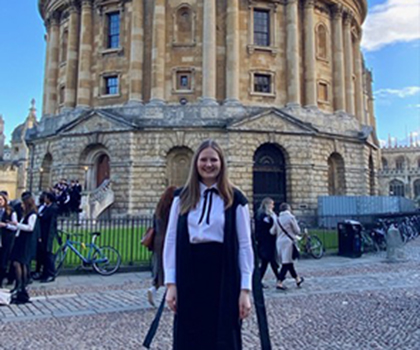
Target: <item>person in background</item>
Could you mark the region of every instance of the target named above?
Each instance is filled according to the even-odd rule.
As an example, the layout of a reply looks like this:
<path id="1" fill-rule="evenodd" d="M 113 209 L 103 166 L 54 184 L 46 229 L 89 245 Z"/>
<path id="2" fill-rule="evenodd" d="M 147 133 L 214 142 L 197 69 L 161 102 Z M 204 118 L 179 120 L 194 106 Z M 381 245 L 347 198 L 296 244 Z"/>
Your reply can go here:
<path id="1" fill-rule="evenodd" d="M 3 280 L 7 277 L 7 273 L 9 268 L 9 264 L 10 256 L 13 246 L 15 238 L 15 232 L 9 228 L 7 228 L 7 223 L 13 221 L 17 221 L 17 215 L 13 208 L 8 204 L 8 200 L 7 193 L 2 191 L 0 194 L 0 288 L 3 288 Z"/>
<path id="2" fill-rule="evenodd" d="M 278 258 L 281 262 L 281 268 L 278 277 L 277 289 L 286 290 L 287 288 L 282 284 L 288 271 L 291 275 L 295 280 L 298 288 L 304 281 L 304 277 L 299 277 L 294 268 L 294 262 L 292 257 L 293 253 L 293 245 L 295 244 L 300 233 L 300 229 L 295 216 L 291 213 L 291 209 L 290 205 L 286 203 L 282 203 L 280 206 L 280 213 L 277 222 L 277 228 L 271 232 L 277 235 L 277 243 L 276 241 Z"/>
<path id="3" fill-rule="evenodd" d="M 0 227 L 6 227 L 17 232 L 14 246 L 12 251 L 11 258 L 15 271 L 16 285 L 12 293 L 12 302 L 17 303 L 25 303 L 29 301 L 29 295 L 26 289 L 29 277 L 28 272 L 28 268 L 36 250 L 36 244 L 37 232 L 36 228 L 37 216 L 37 209 L 32 193 L 27 191 L 22 193 L 21 197 L 23 209 L 23 217 L 20 222 L 13 220 L 8 224 L 0 223 Z"/>
<path id="4" fill-rule="evenodd" d="M 278 276 L 279 266 L 276 260 L 276 236 L 270 233 L 274 226 L 277 219 L 277 217 L 273 210 L 274 208 L 274 202 L 271 198 L 267 197 L 262 200 L 262 201 L 256 215 L 255 226 L 255 230 L 259 257 L 261 262 L 260 268 L 261 274 L 261 280 L 262 282 L 269 263 L 272 270 L 278 282 Z M 262 287 L 266 287 L 264 283 Z"/>
<path id="5" fill-rule="evenodd" d="M 41 278 L 41 270 L 43 269 L 44 259 L 44 252 L 42 248 L 42 246 L 41 239 L 39 239 L 37 243 L 36 262 L 35 272 L 32 272 L 31 276 L 33 280 L 40 280 Z M 46 192 L 42 192 L 39 197 L 38 202 L 38 216 L 42 215 L 43 212 L 46 207 L 45 202 L 45 200 Z"/>
<path id="6" fill-rule="evenodd" d="M 166 302 L 170 309 L 175 313 L 173 339 L 173 350 L 219 350 L 223 349 L 236 350 L 242 349 L 241 331 L 242 320 L 249 316 L 251 309 L 250 295 L 254 265 L 254 257 L 252 247 L 249 210 L 246 198 L 239 190 L 233 187 L 228 178 L 226 161 L 222 149 L 214 140 L 206 140 L 198 148 L 193 158 L 187 182 L 183 188 L 176 192 L 171 209 L 164 249 L 164 265 L 165 283 L 167 287 Z"/>
<path id="7" fill-rule="evenodd" d="M 169 186 L 162 195 L 157 205 L 154 215 L 154 221 L 153 225 L 155 230 L 153 242 L 152 271 L 153 278 L 152 285 L 147 292 L 148 300 L 151 305 L 155 307 L 155 298 L 157 290 L 164 285 L 163 258 L 163 249 L 169 217 L 170 210 L 173 200 L 176 187 L 174 186 Z"/>

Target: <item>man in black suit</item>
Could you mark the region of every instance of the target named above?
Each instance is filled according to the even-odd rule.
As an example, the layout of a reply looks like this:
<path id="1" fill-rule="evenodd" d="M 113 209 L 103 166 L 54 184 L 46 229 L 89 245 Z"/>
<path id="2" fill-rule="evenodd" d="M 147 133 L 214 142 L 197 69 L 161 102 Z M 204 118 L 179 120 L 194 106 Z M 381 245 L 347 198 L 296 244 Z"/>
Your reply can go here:
<path id="1" fill-rule="evenodd" d="M 43 259 L 43 270 L 41 280 L 42 283 L 46 283 L 54 281 L 55 277 L 54 257 L 53 250 L 53 246 L 54 238 L 57 237 L 57 215 L 58 209 L 55 203 L 55 197 L 53 193 L 47 192 L 45 195 L 45 207 L 39 215 L 40 219 L 41 235 L 41 243 Z"/>

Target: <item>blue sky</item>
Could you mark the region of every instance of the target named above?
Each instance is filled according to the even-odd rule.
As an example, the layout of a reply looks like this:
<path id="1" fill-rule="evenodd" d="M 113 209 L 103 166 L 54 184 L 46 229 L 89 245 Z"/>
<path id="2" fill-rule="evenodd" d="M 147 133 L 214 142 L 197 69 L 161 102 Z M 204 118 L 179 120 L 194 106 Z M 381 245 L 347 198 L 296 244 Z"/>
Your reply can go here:
<path id="1" fill-rule="evenodd" d="M 409 132 L 417 132 L 420 143 L 420 0 L 369 0 L 369 14 L 364 26 L 363 50 L 367 67 L 373 70 L 374 77 L 375 105 L 378 135 L 381 140 L 387 140 L 390 133 L 401 145 Z M 0 81 L 0 113 L 5 120 L 5 133 L 9 142 L 12 130 L 27 117 L 31 99 L 35 98 L 39 119 L 41 114 L 42 102 L 43 75 L 45 54 L 44 27 L 37 8 L 37 0 L 24 0 L 22 1 L 8 1 L 3 4 L 0 13 L 0 41 L 2 48 L 0 58 L 0 66 L 2 70 L 2 77 Z"/>

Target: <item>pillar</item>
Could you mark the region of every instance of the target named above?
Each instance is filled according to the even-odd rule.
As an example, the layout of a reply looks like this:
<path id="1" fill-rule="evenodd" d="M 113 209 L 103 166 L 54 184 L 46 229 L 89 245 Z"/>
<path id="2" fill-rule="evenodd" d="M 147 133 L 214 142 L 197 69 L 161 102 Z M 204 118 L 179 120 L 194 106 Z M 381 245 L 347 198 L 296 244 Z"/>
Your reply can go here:
<path id="1" fill-rule="evenodd" d="M 352 16 L 350 12 L 346 12 L 344 19 L 344 40 L 345 62 L 345 80 L 346 102 L 346 110 L 348 114 L 354 115 L 355 111 L 354 104 L 354 98 L 353 69 L 354 65 L 353 60 L 352 39 L 351 35 L 351 28 Z"/>
<path id="2" fill-rule="evenodd" d="M 317 105 L 316 75 L 315 48 L 314 21 L 314 0 L 305 0 L 304 7 L 304 45 L 305 80 L 305 103 L 307 107 L 316 107 Z"/>
<path id="3" fill-rule="evenodd" d="M 227 27 L 226 48 L 227 46 L 226 55 L 226 96 L 225 105 L 232 105 L 239 104 L 239 88 L 240 72 L 239 67 L 240 67 L 239 32 L 239 5 L 238 0 L 228 0 L 227 11 Z"/>
<path id="4" fill-rule="evenodd" d="M 60 15 L 58 12 L 54 12 L 47 20 L 49 24 L 50 30 L 50 35 L 48 47 L 49 48 L 48 57 L 48 78 L 47 95 L 45 112 L 50 115 L 55 114 L 57 107 L 58 90 L 57 83 L 59 67 L 59 21 Z"/>
<path id="5" fill-rule="evenodd" d="M 143 47 L 144 43 L 143 22 L 143 0 L 133 0 L 132 3 L 131 35 L 130 64 L 130 73 L 129 102 L 132 103 L 142 103 L 143 96 L 142 95 L 142 84 L 143 62 Z"/>
<path id="6" fill-rule="evenodd" d="M 300 106 L 300 83 L 299 60 L 299 49 L 298 26 L 298 0 L 287 0 L 286 11 L 287 54 L 286 60 L 287 62 L 287 105 L 292 106 Z"/>
<path id="7" fill-rule="evenodd" d="M 334 109 L 337 111 L 345 111 L 345 98 L 344 75 L 344 63 L 343 40 L 342 20 L 343 14 L 343 10 L 342 6 L 338 5 L 334 5 L 332 8 L 333 26 L 333 81 L 334 85 L 333 89 L 334 99 Z"/>

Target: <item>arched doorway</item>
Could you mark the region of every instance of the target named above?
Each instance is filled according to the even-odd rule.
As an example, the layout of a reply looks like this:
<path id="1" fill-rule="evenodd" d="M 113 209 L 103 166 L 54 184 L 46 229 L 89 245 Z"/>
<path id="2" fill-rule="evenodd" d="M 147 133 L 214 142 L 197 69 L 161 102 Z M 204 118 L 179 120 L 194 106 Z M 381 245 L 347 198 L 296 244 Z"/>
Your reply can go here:
<path id="1" fill-rule="evenodd" d="M 395 179 L 391 181 L 389 187 L 389 192 L 390 196 L 399 196 L 404 197 L 405 195 L 405 187 L 403 182 L 399 180 Z"/>
<path id="2" fill-rule="evenodd" d="M 372 196 L 376 195 L 375 194 L 375 172 L 373 158 L 371 154 L 369 157 L 369 194 Z"/>
<path id="3" fill-rule="evenodd" d="M 108 155 L 106 154 L 101 154 L 97 157 L 96 164 L 96 187 L 98 187 L 106 180 L 110 178 L 110 160 Z"/>
<path id="4" fill-rule="evenodd" d="M 176 147 L 169 152 L 167 158 L 167 173 L 168 185 L 171 185 L 179 187 L 184 185 L 188 177 L 191 162 L 193 155 L 193 151 L 188 148 L 184 147 Z"/>
<path id="5" fill-rule="evenodd" d="M 51 153 L 47 153 L 44 158 L 40 169 L 40 173 L 39 190 L 45 191 L 48 190 L 51 185 L 51 171 L 53 160 Z"/>
<path id="6" fill-rule="evenodd" d="M 331 196 L 336 196 L 345 195 L 346 193 L 345 174 L 344 161 L 341 155 L 337 153 L 332 153 L 328 159 L 328 194 Z"/>
<path id="7" fill-rule="evenodd" d="M 264 144 L 257 149 L 254 155 L 253 178 L 253 183 L 254 213 L 257 210 L 262 200 L 266 197 L 270 197 L 274 200 L 276 211 L 281 203 L 287 201 L 286 184 L 286 180 L 285 157 L 283 152 L 279 146 L 274 144 Z"/>

